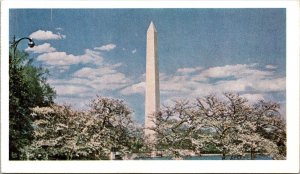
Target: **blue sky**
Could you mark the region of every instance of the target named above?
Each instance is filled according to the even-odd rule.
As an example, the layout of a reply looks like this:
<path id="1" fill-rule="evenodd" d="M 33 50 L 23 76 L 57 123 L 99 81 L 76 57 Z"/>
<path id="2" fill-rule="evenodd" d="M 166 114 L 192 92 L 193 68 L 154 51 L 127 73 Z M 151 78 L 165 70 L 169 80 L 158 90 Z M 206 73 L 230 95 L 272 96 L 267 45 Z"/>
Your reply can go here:
<path id="1" fill-rule="evenodd" d="M 32 49 L 27 48 L 26 43 L 19 44 L 18 48 L 27 51 L 34 59 L 36 64 L 44 66 L 50 70 L 49 82 L 56 90 L 58 95 L 55 102 L 71 104 L 75 108 L 85 108 L 89 101 L 97 95 L 124 99 L 134 112 L 135 119 L 142 123 L 144 119 L 144 102 L 146 39 L 146 32 L 151 20 L 155 24 L 158 34 L 158 51 L 159 59 L 161 103 L 169 104 L 172 99 L 191 99 L 213 93 L 217 95 L 227 91 L 236 92 L 246 97 L 251 102 L 261 99 L 275 101 L 281 103 L 281 112 L 285 113 L 286 47 L 286 27 L 285 22 L 286 14 L 285 9 L 10 9 L 10 38 L 29 36 L 35 40 L 37 46 Z"/>

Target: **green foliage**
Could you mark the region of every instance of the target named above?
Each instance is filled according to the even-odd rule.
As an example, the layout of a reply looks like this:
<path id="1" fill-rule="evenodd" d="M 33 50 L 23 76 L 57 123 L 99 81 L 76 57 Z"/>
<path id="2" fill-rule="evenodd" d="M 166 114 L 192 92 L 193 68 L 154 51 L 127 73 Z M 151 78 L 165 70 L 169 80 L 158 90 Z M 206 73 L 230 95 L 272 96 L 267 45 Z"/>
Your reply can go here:
<path id="1" fill-rule="evenodd" d="M 220 154 L 221 152 L 216 146 L 216 145 L 208 143 L 201 149 L 201 154 Z"/>
<path id="2" fill-rule="evenodd" d="M 9 156 L 10 160 L 18 160 L 22 158 L 20 156 L 22 148 L 30 144 L 33 138 L 33 134 L 32 121 L 30 117 L 30 108 L 37 106 L 46 106 L 52 103 L 55 96 L 55 92 L 46 82 L 46 72 L 44 69 L 35 67 L 29 59 L 28 54 L 16 50 L 15 57 L 11 48 L 9 55 Z"/>

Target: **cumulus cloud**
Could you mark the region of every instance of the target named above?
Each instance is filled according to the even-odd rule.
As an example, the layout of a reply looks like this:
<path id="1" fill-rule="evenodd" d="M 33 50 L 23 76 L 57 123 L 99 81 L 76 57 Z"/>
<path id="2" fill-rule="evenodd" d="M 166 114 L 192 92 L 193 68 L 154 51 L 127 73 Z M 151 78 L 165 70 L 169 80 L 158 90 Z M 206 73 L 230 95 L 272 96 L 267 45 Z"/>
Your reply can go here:
<path id="1" fill-rule="evenodd" d="M 276 78 L 260 80 L 254 82 L 255 86 L 254 84 L 253 88 L 260 91 L 269 92 L 284 91 L 286 88 L 286 78 L 284 77 L 279 77 L 281 78 Z"/>
<path id="2" fill-rule="evenodd" d="M 73 74 L 74 77 L 85 78 L 90 77 L 88 78 L 93 78 L 102 76 L 106 74 L 111 74 L 116 73 L 118 72 L 114 69 L 116 68 L 122 65 L 122 64 L 118 63 L 120 64 L 109 65 L 97 67 L 98 68 L 85 67 L 77 71 Z"/>
<path id="3" fill-rule="evenodd" d="M 135 50 L 132 50 L 132 54 L 135 54 L 137 51 L 137 49 L 133 49 Z"/>
<path id="4" fill-rule="evenodd" d="M 117 68 L 121 66 L 121 62 L 116 64 L 102 64 L 95 67 L 84 67 L 76 71 L 66 79 L 62 79 L 50 80 L 49 83 L 54 86 L 58 86 L 62 88 L 65 86 L 64 90 L 68 90 L 69 86 L 76 95 L 76 90 L 79 94 L 78 95 L 88 96 L 92 96 L 96 94 L 100 91 L 101 93 L 115 90 L 124 88 L 133 81 L 124 74 L 118 71 Z M 63 95 L 71 95 L 72 92 L 67 92 Z M 61 94 L 63 93 L 58 93 Z"/>
<path id="5" fill-rule="evenodd" d="M 192 81 L 189 80 L 189 77 L 181 75 L 182 76 L 175 76 L 165 77 L 160 83 L 160 87 L 161 93 L 184 93 L 188 92 L 192 89 L 195 88 L 196 83 Z"/>
<path id="6" fill-rule="evenodd" d="M 59 52 L 49 44 L 46 43 L 33 49 L 28 49 L 26 50 L 38 53 L 42 53 L 35 59 L 47 66 L 53 76 L 48 81 L 50 85 L 54 87 L 58 95 L 58 99 L 59 103 L 68 102 L 76 107 L 79 105 L 74 101 L 88 101 L 97 94 L 104 95 L 111 94 L 111 92 L 118 93 L 122 89 L 133 83 L 133 80 L 117 69 L 124 64 L 118 63 L 112 64 L 104 61 L 100 51 L 86 49 L 84 53 L 80 55 L 76 55 L 63 52 Z M 110 44 L 97 50 L 104 50 L 108 51 L 116 47 Z"/>
<path id="7" fill-rule="evenodd" d="M 260 93 L 256 94 L 258 93 L 255 94 L 251 94 L 247 93 L 246 94 L 242 94 L 241 97 L 243 97 L 247 99 L 250 103 L 254 103 L 260 100 L 264 100 L 265 98 L 263 94 L 258 94 Z"/>
<path id="8" fill-rule="evenodd" d="M 127 78 L 125 74 L 118 72 L 111 74 L 106 74 L 99 76 L 94 77 L 96 78 L 88 78 L 91 80 L 86 84 L 90 85 L 93 88 L 100 90 L 114 90 L 119 89 L 124 87 L 129 84 L 131 80 L 128 78 Z"/>
<path id="9" fill-rule="evenodd" d="M 270 69 L 276 69 L 277 67 L 278 66 L 270 65 L 266 65 L 265 68 Z"/>
<path id="10" fill-rule="evenodd" d="M 251 65 L 243 64 L 238 64 L 234 65 L 228 65 L 215 67 L 211 67 L 202 71 L 202 72 L 195 76 L 194 76 L 193 80 L 197 80 L 199 81 L 203 80 L 207 80 L 210 78 L 226 78 L 233 77 L 239 79 L 237 78 L 249 77 L 253 77 L 257 79 L 265 78 L 266 77 L 272 75 L 272 72 L 268 71 L 266 71 L 258 70 L 256 66 L 258 65 L 254 64 L 249 64 Z"/>
<path id="11" fill-rule="evenodd" d="M 71 96 L 76 95 L 77 97 L 82 96 L 86 96 L 86 94 L 89 90 L 90 92 L 90 88 L 85 86 L 81 86 L 72 84 L 64 84 L 62 85 L 55 85 L 55 87 L 54 88 L 57 93 L 57 95 L 62 96 Z"/>
<path id="12" fill-rule="evenodd" d="M 81 63 L 85 64 L 90 63 L 101 63 L 103 59 L 100 55 L 100 53 L 87 49 L 86 48 L 85 53 L 86 54 L 80 55 L 67 54 L 66 52 L 51 52 L 40 55 L 37 58 L 38 61 L 41 61 L 48 65 L 57 66 L 61 66 L 72 65 Z"/>
<path id="13" fill-rule="evenodd" d="M 267 100 L 271 99 L 274 93 L 283 93 L 286 89 L 286 77 L 278 75 L 274 69 L 261 70 L 258 65 L 251 64 L 253 65 L 229 65 L 196 70 L 193 68 L 178 69 L 176 73 L 172 75 L 162 74 L 160 80 L 160 85 L 161 103 L 165 104 L 172 103 L 172 100 L 176 100 L 185 99 L 192 100 L 197 97 L 201 97 L 213 94 L 220 96 L 225 92 L 232 92 L 241 94 L 241 96 L 246 98 L 250 103 L 254 103 L 260 100 Z M 223 74 L 219 72 L 225 72 Z"/>
<path id="14" fill-rule="evenodd" d="M 95 94 L 97 90 L 98 91 L 102 91 L 102 92 L 114 90 L 123 88 L 128 85 L 131 81 L 125 76 L 126 75 L 122 73 L 118 73 L 103 75 L 104 76 L 99 76 L 92 78 L 93 77 L 81 78 L 76 78 L 64 79 L 53 81 L 49 84 L 51 84 L 54 86 L 58 86 L 56 85 L 62 86 L 66 86 L 65 90 L 68 90 L 68 86 L 72 85 L 79 86 L 84 86 L 89 88 L 89 90 L 85 91 L 85 94 L 88 95 Z"/>
<path id="15" fill-rule="evenodd" d="M 187 74 L 196 72 L 203 69 L 202 67 L 196 67 L 194 68 L 181 68 L 177 69 L 177 72 L 180 73 Z"/>
<path id="16" fill-rule="evenodd" d="M 90 102 L 92 97 L 96 97 L 94 96 L 84 96 L 80 97 L 75 95 L 74 94 L 70 100 L 70 97 L 68 96 L 61 96 L 55 99 L 55 103 L 64 104 L 74 107 L 72 108 L 74 109 L 80 110 L 84 109 L 83 110 L 87 108 Z"/>
<path id="17" fill-rule="evenodd" d="M 50 85 L 57 86 L 65 86 L 72 85 L 79 86 L 79 85 L 83 86 L 87 86 L 88 85 L 84 85 L 90 81 L 88 79 L 76 78 L 69 78 L 67 79 L 49 79 L 48 81 Z"/>
<path id="18" fill-rule="evenodd" d="M 253 81 L 248 81 L 245 79 L 236 79 L 234 80 L 222 80 L 218 81 L 214 84 L 212 84 L 212 86 L 215 90 L 225 92 L 225 91 L 232 92 L 242 92 L 246 90 L 248 88 L 253 88 Z"/>
<path id="19" fill-rule="evenodd" d="M 51 31 L 37 30 L 39 31 L 36 31 L 29 35 L 31 36 L 28 37 L 38 40 L 54 40 L 65 39 L 66 37 L 66 36 L 59 33 L 56 33 L 56 34 Z"/>
<path id="20" fill-rule="evenodd" d="M 115 47 L 116 49 L 116 45 L 111 43 L 112 44 L 103 45 L 99 47 L 95 47 L 94 49 L 96 50 L 105 51 L 110 51 L 114 49 Z"/>
<path id="21" fill-rule="evenodd" d="M 234 65 L 230 65 L 211 67 L 205 69 L 200 67 L 192 68 L 181 68 L 177 70 L 175 74 L 168 74 L 160 73 L 160 91 L 162 98 L 168 99 L 181 97 L 184 98 L 192 98 L 209 95 L 210 94 L 220 94 L 224 92 L 234 92 L 243 94 L 252 101 L 256 99 L 262 99 L 264 98 L 263 94 L 270 92 L 282 92 L 286 89 L 285 77 L 281 77 L 273 71 L 268 70 L 261 70 L 257 64 L 243 65 L 238 64 Z M 135 93 L 143 94 L 144 90 L 142 86 L 146 84 L 142 81 L 129 86 L 122 90 L 122 93 L 129 95 Z M 250 94 L 249 92 L 257 94 Z"/>
<path id="22" fill-rule="evenodd" d="M 146 86 L 145 82 L 141 82 L 139 83 L 138 83 L 128 86 L 120 91 L 120 93 L 125 95 L 129 95 L 137 93 L 142 94 L 145 92 L 145 86 Z"/>
<path id="23" fill-rule="evenodd" d="M 54 28 L 59 31 L 63 31 L 63 28 L 59 27 L 56 27 L 58 28 Z"/>
<path id="24" fill-rule="evenodd" d="M 101 56 L 101 52 L 93 50 L 87 49 L 85 50 L 84 54 L 79 55 L 69 54 L 65 52 L 59 52 L 54 49 L 50 44 L 44 44 L 29 51 L 39 52 L 44 54 L 39 55 L 36 59 L 46 65 L 48 69 L 52 71 L 52 74 L 54 74 L 59 78 L 53 79 L 48 79 L 49 84 L 54 87 L 57 92 L 59 98 L 63 98 L 67 99 L 72 103 L 73 98 L 81 97 L 87 99 L 92 97 L 99 93 L 104 93 L 115 90 L 124 88 L 133 82 L 133 81 L 117 69 L 124 64 L 120 63 L 112 64 L 102 61 L 105 59 Z M 108 51 L 114 48 L 115 45 L 110 44 L 102 47 L 100 50 L 104 50 Z M 69 71 L 66 73 L 71 73 L 66 76 L 65 71 Z M 59 75 L 64 76 L 60 79 Z"/>
<path id="25" fill-rule="evenodd" d="M 120 84 L 120 85 L 128 82 L 130 80 L 126 78 L 125 74 L 118 72 L 116 73 L 110 74 L 106 74 L 102 76 L 101 76 L 94 82 L 98 82 L 98 84 Z"/>
<path id="26" fill-rule="evenodd" d="M 45 43 L 41 45 L 36 45 L 35 47 L 31 48 L 29 47 L 25 49 L 26 52 L 41 53 L 45 53 L 54 52 L 57 50 L 53 47 L 52 47 L 50 43 Z"/>

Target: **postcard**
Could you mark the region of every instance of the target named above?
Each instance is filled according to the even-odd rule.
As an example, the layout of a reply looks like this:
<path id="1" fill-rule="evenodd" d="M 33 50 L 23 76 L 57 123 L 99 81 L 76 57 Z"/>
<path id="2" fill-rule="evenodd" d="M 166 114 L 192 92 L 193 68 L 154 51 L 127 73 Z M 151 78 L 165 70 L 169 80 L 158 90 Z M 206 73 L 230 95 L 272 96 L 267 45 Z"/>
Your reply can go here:
<path id="1" fill-rule="evenodd" d="M 3 1 L 1 12 L 1 158 L 3 172 L 49 172 L 54 173 L 93 172 L 183 172 L 192 173 L 197 172 L 214 173 L 251 172 L 286 173 L 299 171 L 299 13 L 298 1 L 133 1 L 21 1 Z"/>

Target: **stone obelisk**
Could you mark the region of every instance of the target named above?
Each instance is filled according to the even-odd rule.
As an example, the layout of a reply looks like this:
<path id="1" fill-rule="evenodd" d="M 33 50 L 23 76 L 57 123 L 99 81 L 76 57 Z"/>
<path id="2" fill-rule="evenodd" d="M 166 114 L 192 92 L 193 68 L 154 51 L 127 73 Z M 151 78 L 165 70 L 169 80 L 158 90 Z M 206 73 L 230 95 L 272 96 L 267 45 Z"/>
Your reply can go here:
<path id="1" fill-rule="evenodd" d="M 152 21 L 151 22 L 147 31 L 147 36 L 146 57 L 146 85 L 145 106 L 145 138 L 146 136 L 148 142 L 150 143 L 155 141 L 155 138 L 154 131 L 148 128 L 156 127 L 155 126 L 155 122 L 156 120 L 153 114 L 159 110 L 160 104 L 159 80 L 158 58 L 157 47 L 157 32 L 155 27 Z"/>

